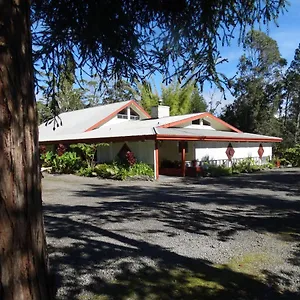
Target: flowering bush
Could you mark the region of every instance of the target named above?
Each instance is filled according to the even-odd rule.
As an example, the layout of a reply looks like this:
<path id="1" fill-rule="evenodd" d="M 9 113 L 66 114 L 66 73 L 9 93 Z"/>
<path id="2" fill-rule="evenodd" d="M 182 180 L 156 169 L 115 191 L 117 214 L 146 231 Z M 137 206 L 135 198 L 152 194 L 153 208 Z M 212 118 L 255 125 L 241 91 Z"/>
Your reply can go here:
<path id="1" fill-rule="evenodd" d="M 58 156 L 62 156 L 66 151 L 67 150 L 65 146 L 63 144 L 59 144 L 56 151 L 58 155 Z"/>
<path id="2" fill-rule="evenodd" d="M 39 152 L 40 154 L 44 154 L 48 151 L 47 150 L 45 145 L 40 145 L 39 148 Z"/>
<path id="3" fill-rule="evenodd" d="M 129 151 L 127 151 L 126 156 L 126 164 L 130 166 L 132 166 L 136 163 L 136 159 L 133 152 Z"/>

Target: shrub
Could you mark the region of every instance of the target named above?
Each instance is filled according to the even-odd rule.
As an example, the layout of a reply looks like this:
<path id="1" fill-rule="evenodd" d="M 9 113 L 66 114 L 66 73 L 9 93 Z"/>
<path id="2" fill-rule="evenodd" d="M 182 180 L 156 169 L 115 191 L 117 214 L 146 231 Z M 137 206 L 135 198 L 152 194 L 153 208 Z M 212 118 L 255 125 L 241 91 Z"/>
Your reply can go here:
<path id="1" fill-rule="evenodd" d="M 80 169 L 81 165 L 81 161 L 80 159 L 75 152 L 66 152 L 61 155 L 55 155 L 52 166 L 52 172 L 57 173 L 61 173 L 70 174 L 74 173 Z"/>
<path id="2" fill-rule="evenodd" d="M 56 151 L 58 155 L 58 156 L 62 156 L 66 151 L 67 150 L 65 146 L 63 144 L 59 144 L 56 150 Z"/>
<path id="3" fill-rule="evenodd" d="M 41 163 L 42 166 L 45 167 L 52 167 L 54 158 L 55 158 L 55 154 L 51 151 L 49 151 L 45 153 L 41 153 L 40 157 Z"/>
<path id="4" fill-rule="evenodd" d="M 298 144 L 294 147 L 283 150 L 281 159 L 280 160 L 282 165 L 287 165 L 291 164 L 294 167 L 300 167 L 300 144 Z"/>
<path id="5" fill-rule="evenodd" d="M 78 143 L 80 144 L 75 144 L 70 146 L 70 148 L 74 150 L 85 162 L 88 168 L 89 167 L 94 167 L 95 163 L 94 162 L 96 152 L 98 147 L 101 146 L 108 146 L 109 144 L 104 143 L 94 144 L 90 144 Z"/>
<path id="6" fill-rule="evenodd" d="M 95 166 L 94 170 L 95 172 L 99 177 L 106 178 L 121 180 L 125 180 L 126 178 L 135 176 L 139 176 L 143 175 L 153 177 L 154 173 L 151 167 L 148 165 L 144 163 L 137 163 L 132 166 L 128 166 L 116 163 L 108 164 L 103 163 L 105 164 L 99 164 Z"/>
<path id="7" fill-rule="evenodd" d="M 94 168 L 90 167 L 81 167 L 76 174 L 80 176 L 89 177 L 96 177 L 97 175 L 97 174 Z"/>
<path id="8" fill-rule="evenodd" d="M 256 164 L 253 158 L 247 158 L 233 164 L 232 169 L 234 174 L 243 173 L 252 173 L 258 171 L 259 171 L 263 168 L 262 167 Z"/>
<path id="9" fill-rule="evenodd" d="M 232 169 L 228 167 L 220 165 L 220 166 L 211 165 L 207 165 L 206 169 L 205 167 L 204 170 L 204 175 L 207 176 L 217 177 L 222 176 L 228 176 L 232 175 Z"/>
<path id="10" fill-rule="evenodd" d="M 136 159 L 133 152 L 129 151 L 127 151 L 126 156 L 126 164 L 130 166 L 134 166 L 132 165 L 136 164 Z"/>
<path id="11" fill-rule="evenodd" d="M 129 176 L 148 176 L 152 177 L 154 176 L 154 172 L 153 170 L 148 164 L 140 162 L 141 163 L 137 163 L 131 167 L 130 166 L 129 172 Z"/>

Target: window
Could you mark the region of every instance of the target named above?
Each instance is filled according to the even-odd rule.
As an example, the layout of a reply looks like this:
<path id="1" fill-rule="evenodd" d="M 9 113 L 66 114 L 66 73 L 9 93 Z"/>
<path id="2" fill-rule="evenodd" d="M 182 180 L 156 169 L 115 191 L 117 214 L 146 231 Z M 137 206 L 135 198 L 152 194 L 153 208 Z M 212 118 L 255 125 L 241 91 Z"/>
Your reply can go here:
<path id="1" fill-rule="evenodd" d="M 203 119 L 203 125 L 210 126 L 211 125 L 210 122 L 207 121 Z"/>
<path id="2" fill-rule="evenodd" d="M 200 119 L 195 119 L 197 120 L 193 120 L 192 123 L 192 124 L 196 125 L 200 125 Z"/>
<path id="3" fill-rule="evenodd" d="M 122 119 L 127 119 L 127 115 L 121 114 L 119 114 L 121 113 L 117 114 L 117 118 Z"/>

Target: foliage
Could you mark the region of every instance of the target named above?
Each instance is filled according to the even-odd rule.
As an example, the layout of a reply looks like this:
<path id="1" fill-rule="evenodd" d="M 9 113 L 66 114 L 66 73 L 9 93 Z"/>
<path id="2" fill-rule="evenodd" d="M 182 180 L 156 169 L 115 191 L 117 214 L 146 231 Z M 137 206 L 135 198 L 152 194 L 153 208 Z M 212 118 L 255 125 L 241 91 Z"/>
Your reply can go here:
<path id="1" fill-rule="evenodd" d="M 259 166 L 255 163 L 254 159 L 249 157 L 249 158 L 244 159 L 237 162 L 238 163 L 233 163 L 232 170 L 232 171 L 234 174 L 245 173 L 252 173 L 258 171 L 259 171 L 263 168 L 260 166 Z"/>
<path id="2" fill-rule="evenodd" d="M 154 172 L 152 168 L 147 164 L 145 163 L 139 162 L 137 163 L 136 163 L 132 166 L 129 169 L 128 175 L 129 177 L 140 176 L 145 176 L 154 177 Z"/>
<path id="3" fill-rule="evenodd" d="M 97 172 L 96 174 L 94 167 L 81 167 L 77 172 L 76 174 L 80 176 L 89 177 L 93 177 L 97 176 Z"/>
<path id="4" fill-rule="evenodd" d="M 194 90 L 194 86 L 193 84 L 189 84 L 185 85 L 187 86 L 181 87 L 179 82 L 174 82 L 168 86 L 164 87 L 162 87 L 162 96 L 163 104 L 166 105 L 170 106 L 170 115 L 180 115 L 189 113 L 191 110 L 191 98 Z"/>
<path id="5" fill-rule="evenodd" d="M 58 66 L 59 70 L 59 77 L 57 78 L 53 72 L 48 72 L 45 74 L 46 78 L 45 83 L 46 85 L 41 87 L 43 92 L 43 102 L 46 103 L 46 109 L 47 117 L 49 117 L 48 113 L 51 112 L 51 116 L 47 120 L 51 119 L 52 115 L 57 115 L 64 112 L 72 111 L 84 108 L 84 105 L 82 101 L 84 90 L 80 88 L 75 88 L 74 86 L 76 82 L 76 77 L 75 73 L 76 69 L 76 64 L 75 60 L 70 52 L 66 54 L 66 59 L 64 64 Z"/>
<path id="6" fill-rule="evenodd" d="M 92 80 L 82 80 L 82 84 L 84 85 L 84 90 L 82 96 L 82 103 L 83 101 L 85 107 L 87 108 L 96 106 L 100 104 L 100 100 L 102 96 L 102 93 L 100 87 L 100 79 L 94 76 Z"/>
<path id="7" fill-rule="evenodd" d="M 108 84 L 107 87 L 104 92 L 103 99 L 103 104 L 115 103 L 116 102 L 125 101 L 134 99 L 135 91 L 130 83 L 124 80 L 120 79 L 116 81 Z"/>
<path id="8" fill-rule="evenodd" d="M 51 151 L 49 151 L 45 153 L 41 153 L 40 156 L 41 163 L 43 167 L 52 167 L 54 158 L 55 158 L 55 154 Z"/>
<path id="9" fill-rule="evenodd" d="M 41 124 L 45 122 L 50 119 L 51 119 L 52 115 L 52 113 L 50 107 L 41 100 L 40 100 L 36 102 L 37 107 L 38 119 L 38 123 Z"/>
<path id="10" fill-rule="evenodd" d="M 129 177 L 140 176 L 146 176 L 153 177 L 154 173 L 151 167 L 148 165 L 144 163 L 135 163 L 135 164 L 131 166 L 126 166 L 121 164 L 117 164 L 115 161 L 115 163 L 109 164 L 99 164 L 95 166 L 94 171 L 96 172 L 99 177 L 106 178 L 121 180 L 123 180 Z"/>
<path id="11" fill-rule="evenodd" d="M 63 144 L 59 144 L 56 150 L 58 156 L 62 156 L 66 151 L 67 150 L 65 146 Z"/>
<path id="12" fill-rule="evenodd" d="M 140 83 L 137 84 L 138 92 L 140 99 L 140 103 L 143 108 L 150 114 L 151 114 L 151 107 L 156 106 L 157 106 L 159 101 L 159 97 L 154 84 L 154 92 L 150 82 L 144 81 L 142 84 Z"/>
<path id="13" fill-rule="evenodd" d="M 283 117 L 283 122 L 284 128 L 283 135 L 285 144 L 289 147 L 293 146 L 300 142 L 300 44 L 295 51 L 294 58 L 289 67 L 286 73 L 284 80 L 284 98 L 281 104 L 282 113 Z"/>
<path id="14" fill-rule="evenodd" d="M 283 68 L 287 62 L 281 56 L 276 42 L 263 32 L 251 30 L 247 35 L 245 45 L 245 52 L 240 59 L 238 67 L 239 73 L 237 78 L 232 81 L 233 93 L 236 98 L 233 103 L 228 105 L 224 110 L 221 118 L 236 127 L 243 131 L 271 135 L 276 135 L 280 134 L 281 128 L 280 122 L 276 117 L 280 104 L 282 91 Z"/>
<path id="15" fill-rule="evenodd" d="M 206 176 L 217 177 L 224 176 L 228 176 L 232 175 L 232 169 L 228 167 L 221 165 L 218 166 L 214 165 L 206 164 L 206 165 L 203 169 L 203 175 Z"/>
<path id="16" fill-rule="evenodd" d="M 57 173 L 72 174 L 79 170 L 81 166 L 81 161 L 80 159 L 75 152 L 66 152 L 61 155 L 55 155 L 52 162 L 52 171 L 53 173 Z"/>
<path id="17" fill-rule="evenodd" d="M 125 158 L 126 158 L 126 165 L 130 166 L 134 166 L 132 165 L 136 164 L 137 161 L 135 157 L 133 152 L 131 151 L 127 151 Z"/>
<path id="18" fill-rule="evenodd" d="M 262 165 L 258 165 L 253 158 L 249 157 L 241 160 L 232 164 L 232 167 L 228 167 L 224 165 L 217 165 L 219 166 L 209 164 L 208 162 L 205 162 L 203 166 L 202 165 L 203 171 L 203 175 L 206 176 L 218 177 L 221 176 L 229 176 L 234 174 L 247 173 L 251 173 L 259 171 L 266 169 L 270 169 L 274 168 L 275 164 L 275 163 L 271 161 L 267 163 Z"/>
<path id="19" fill-rule="evenodd" d="M 90 168 L 94 166 L 94 161 L 96 152 L 98 147 L 101 146 L 108 146 L 108 144 L 104 143 L 95 144 L 91 144 L 77 143 L 79 144 L 74 144 L 69 147 L 74 150 L 78 155 L 82 157 L 82 158 L 86 163 L 88 168 Z"/>
<path id="20" fill-rule="evenodd" d="M 294 167 L 300 167 L 300 144 L 298 144 L 294 146 L 296 147 L 290 148 L 288 148 L 283 151 L 280 160 L 282 165 L 288 165 L 290 164 Z"/>
<path id="21" fill-rule="evenodd" d="M 206 112 L 208 107 L 206 102 L 204 98 L 200 93 L 198 88 L 196 87 L 195 87 L 192 93 L 190 101 L 191 102 L 190 107 L 190 113 L 195 113 Z"/>
<path id="22" fill-rule="evenodd" d="M 272 20 L 276 20 L 287 4 L 285 0 L 280 1 L 252 0 L 248 1 L 236 0 L 231 1 L 225 0 L 215 1 L 211 4 L 205 0 L 185 1 L 154 1 L 142 0 L 120 1 L 84 1 L 74 0 L 70 6 L 67 0 L 57 1 L 51 0 L 45 1 L 35 0 L 32 5 L 31 18 L 33 31 L 34 51 L 34 58 L 41 61 L 43 68 L 59 77 L 59 65 L 65 65 L 69 53 L 76 53 L 76 63 L 78 67 L 84 68 L 91 74 L 97 73 L 100 78 L 128 78 L 132 81 L 136 78 L 145 78 L 156 71 L 162 73 L 167 82 L 175 76 L 183 80 L 194 79 L 199 82 L 210 80 L 220 85 L 224 79 L 216 70 L 216 65 L 224 61 L 220 56 L 219 49 L 222 44 L 229 44 L 233 36 L 234 29 L 240 29 L 239 40 L 244 41 L 245 29 L 253 26 L 257 22 L 265 24 Z"/>
<path id="23" fill-rule="evenodd" d="M 198 88 L 195 83 L 190 83 L 182 87 L 178 81 L 176 81 L 169 85 L 161 87 L 162 91 L 162 105 L 170 106 L 170 115 L 180 115 L 184 114 L 201 112 L 206 111 L 207 105 L 204 98 L 200 93 Z M 159 105 L 159 97 L 154 84 L 153 89 L 150 82 L 145 82 L 142 84 L 138 84 L 138 93 L 141 99 L 141 104 L 145 110 L 149 113 L 151 113 L 151 107 Z"/>

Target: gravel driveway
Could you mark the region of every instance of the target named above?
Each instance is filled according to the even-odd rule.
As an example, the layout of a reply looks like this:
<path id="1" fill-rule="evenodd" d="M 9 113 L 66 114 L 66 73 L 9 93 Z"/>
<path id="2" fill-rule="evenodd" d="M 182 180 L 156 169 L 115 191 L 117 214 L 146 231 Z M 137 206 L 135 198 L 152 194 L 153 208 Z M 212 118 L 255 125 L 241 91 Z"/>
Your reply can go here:
<path id="1" fill-rule="evenodd" d="M 157 182 L 127 181 L 123 182 L 79 177 L 71 175 L 46 175 L 43 181 L 43 196 L 46 226 L 51 265 L 56 281 L 58 299 L 251 299 L 300 299 L 300 193 L 300 169 L 281 169 L 262 173 L 224 178 L 209 178 L 187 179 L 163 177 Z"/>

